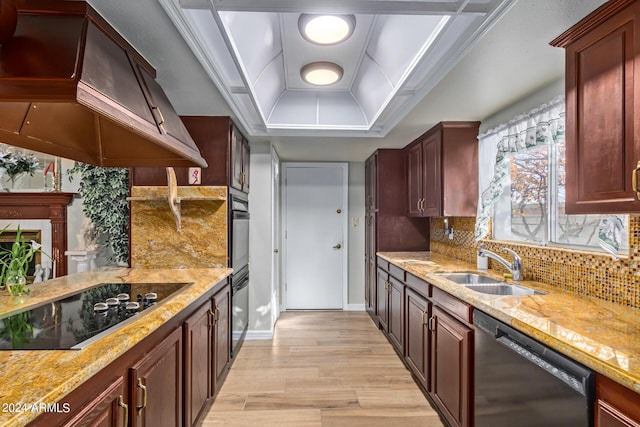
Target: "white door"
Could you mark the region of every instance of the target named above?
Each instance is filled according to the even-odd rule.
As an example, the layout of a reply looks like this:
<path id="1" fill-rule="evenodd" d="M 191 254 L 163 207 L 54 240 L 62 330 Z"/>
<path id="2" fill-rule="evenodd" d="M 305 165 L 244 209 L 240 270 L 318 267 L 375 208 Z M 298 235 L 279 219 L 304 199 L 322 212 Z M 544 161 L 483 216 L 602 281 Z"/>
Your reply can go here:
<path id="1" fill-rule="evenodd" d="M 284 264 L 285 284 L 285 309 L 342 309 L 346 305 L 347 281 L 347 205 L 348 171 L 346 163 L 308 163 L 300 164 L 290 163 L 284 165 L 284 232 L 285 260 Z"/>

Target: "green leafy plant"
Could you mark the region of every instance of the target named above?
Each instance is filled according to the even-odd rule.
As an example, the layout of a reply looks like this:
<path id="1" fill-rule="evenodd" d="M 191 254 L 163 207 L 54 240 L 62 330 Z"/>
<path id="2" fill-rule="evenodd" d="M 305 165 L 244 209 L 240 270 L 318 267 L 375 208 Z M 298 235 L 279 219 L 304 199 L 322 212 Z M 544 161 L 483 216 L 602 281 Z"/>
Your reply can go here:
<path id="1" fill-rule="evenodd" d="M 13 349 L 19 349 L 29 342 L 33 336 L 33 330 L 34 328 L 31 321 L 30 315 L 28 311 L 24 311 L 13 316 L 3 319 L 3 328 L 0 333 L 0 337 L 5 340 L 11 340 Z"/>
<path id="2" fill-rule="evenodd" d="M 23 173 L 29 173 L 32 177 L 39 165 L 39 162 L 34 154 L 25 154 L 8 151 L 6 152 L 0 153 L 0 167 L 4 168 L 12 183 L 14 183 L 16 178 Z"/>
<path id="3" fill-rule="evenodd" d="M 83 212 L 94 224 L 97 232 L 104 236 L 105 242 L 110 248 L 112 253 L 111 260 L 115 262 L 127 263 L 129 255 L 129 207 L 126 199 L 129 192 L 129 172 L 127 168 L 113 168 L 101 167 L 75 162 L 74 167 L 69 170 L 69 180 L 76 174 L 80 175 L 79 193 L 83 199 Z"/>

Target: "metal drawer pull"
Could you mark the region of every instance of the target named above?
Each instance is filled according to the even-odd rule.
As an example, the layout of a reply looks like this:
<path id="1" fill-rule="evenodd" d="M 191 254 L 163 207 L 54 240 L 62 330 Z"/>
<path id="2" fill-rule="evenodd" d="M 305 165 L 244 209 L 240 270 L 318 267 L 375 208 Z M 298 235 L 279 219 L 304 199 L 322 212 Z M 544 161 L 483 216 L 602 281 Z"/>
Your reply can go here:
<path id="1" fill-rule="evenodd" d="M 141 378 L 138 378 L 137 382 L 137 386 L 142 389 L 143 393 L 143 401 L 142 406 L 137 407 L 138 414 L 146 407 L 147 403 L 147 389 L 145 385 L 142 382 Z"/>
<path id="2" fill-rule="evenodd" d="M 208 321 L 208 326 L 209 328 L 213 327 L 213 326 L 215 322 L 215 314 L 210 308 L 208 311 L 209 319 L 210 321 L 214 321 L 214 323 L 209 323 Z"/>
<path id="3" fill-rule="evenodd" d="M 128 404 L 124 403 L 122 395 L 119 395 L 118 400 L 118 405 L 124 409 L 124 413 L 123 418 L 124 420 L 123 425 L 124 427 L 128 427 Z"/>
<path id="4" fill-rule="evenodd" d="M 633 190 L 636 194 L 636 197 L 640 199 L 640 193 L 638 190 L 638 173 L 640 170 L 640 161 L 639 161 L 636 168 L 633 170 L 632 179 L 632 186 Z"/>

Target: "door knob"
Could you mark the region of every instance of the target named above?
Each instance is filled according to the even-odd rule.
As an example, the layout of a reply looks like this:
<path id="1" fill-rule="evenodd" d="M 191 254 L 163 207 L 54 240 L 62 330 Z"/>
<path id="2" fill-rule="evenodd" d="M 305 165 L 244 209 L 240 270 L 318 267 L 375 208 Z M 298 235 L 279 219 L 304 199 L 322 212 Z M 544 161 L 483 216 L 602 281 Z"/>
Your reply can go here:
<path id="1" fill-rule="evenodd" d="M 334 246 L 333 249 L 341 249 L 341 244 L 338 244 Z"/>

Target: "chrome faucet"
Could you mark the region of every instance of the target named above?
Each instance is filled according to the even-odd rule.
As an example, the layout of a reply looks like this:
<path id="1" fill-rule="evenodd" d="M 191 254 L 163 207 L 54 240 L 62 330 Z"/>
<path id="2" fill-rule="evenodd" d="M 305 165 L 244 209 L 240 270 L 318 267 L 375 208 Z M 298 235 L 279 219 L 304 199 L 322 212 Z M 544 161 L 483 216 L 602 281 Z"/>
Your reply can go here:
<path id="1" fill-rule="evenodd" d="M 512 254 L 513 258 L 513 262 L 510 263 L 503 258 L 499 255 L 485 248 L 483 244 L 480 244 L 478 251 L 478 256 L 484 256 L 489 257 L 494 259 L 506 267 L 510 272 L 512 276 L 513 280 L 520 281 L 521 279 L 521 258 L 516 252 L 511 249 L 507 248 L 502 248 L 502 251 L 508 253 Z"/>

